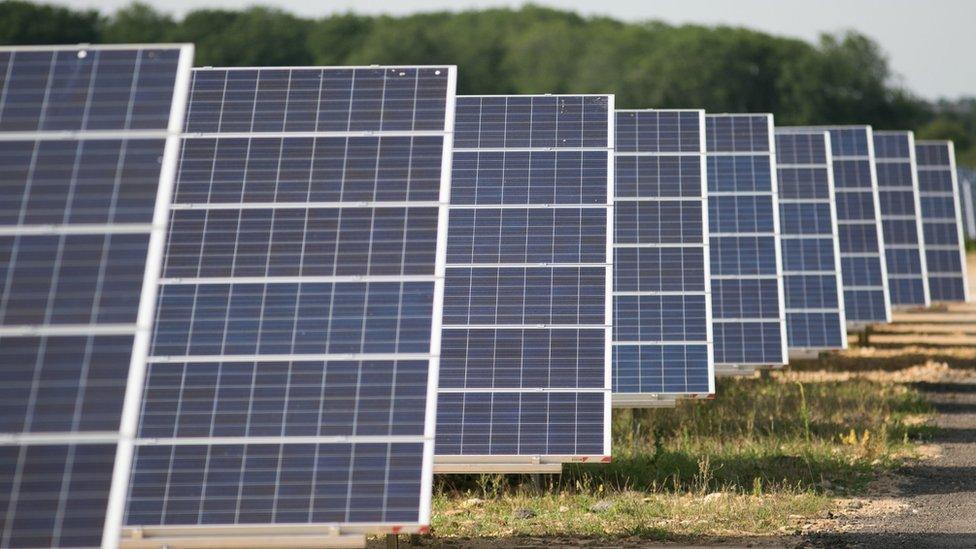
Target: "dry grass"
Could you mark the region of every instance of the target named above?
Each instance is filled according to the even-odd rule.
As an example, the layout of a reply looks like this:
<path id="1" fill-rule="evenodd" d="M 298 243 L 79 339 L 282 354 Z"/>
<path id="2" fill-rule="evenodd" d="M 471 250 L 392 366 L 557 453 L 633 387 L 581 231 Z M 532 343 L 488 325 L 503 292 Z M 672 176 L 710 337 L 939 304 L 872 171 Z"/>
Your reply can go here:
<path id="1" fill-rule="evenodd" d="M 546 478 L 540 490 L 524 478 L 498 475 L 440 477 L 434 497 L 433 533 L 437 542 L 475 546 L 539 538 L 541 546 L 567 539 L 596 538 L 627 544 L 635 540 L 694 540 L 719 537 L 766 536 L 793 533 L 837 507 L 838 498 L 858 493 L 872 477 L 896 467 L 904 458 L 916 455 L 914 442 L 923 439 L 928 429 L 923 423 L 929 410 L 912 388 L 882 376 L 842 376 L 824 371 L 821 378 L 784 372 L 766 378 L 722 380 L 713 402 L 682 402 L 674 409 L 634 411 L 618 410 L 614 419 L 614 462 L 608 465 L 567 466 L 561 476 Z"/>
<path id="2" fill-rule="evenodd" d="M 769 494 L 758 496 L 742 494 L 716 493 L 707 495 L 652 493 L 630 491 L 607 494 L 575 494 L 562 491 L 537 495 L 522 493 L 489 500 L 475 499 L 459 500 L 443 495 L 435 498 L 434 533 L 440 541 L 449 541 L 453 538 L 465 539 L 474 545 L 493 537 L 498 544 L 505 538 L 546 537 L 555 540 L 570 538 L 612 538 L 622 541 L 679 539 L 704 537 L 783 534 L 798 528 L 804 517 L 813 516 L 830 506 L 830 498 L 810 493 Z M 513 520 L 516 513 L 535 516 Z"/>

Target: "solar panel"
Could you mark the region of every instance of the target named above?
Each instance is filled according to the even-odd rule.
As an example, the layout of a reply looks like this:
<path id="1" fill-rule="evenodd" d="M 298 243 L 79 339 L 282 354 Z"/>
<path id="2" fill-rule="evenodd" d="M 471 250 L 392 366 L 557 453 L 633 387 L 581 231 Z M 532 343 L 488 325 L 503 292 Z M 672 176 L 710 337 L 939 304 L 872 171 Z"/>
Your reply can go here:
<path id="1" fill-rule="evenodd" d="M 970 240 L 976 239 L 976 194 L 973 189 L 976 178 L 976 171 L 957 167 L 957 179 L 960 189 L 960 199 L 966 238 Z"/>
<path id="2" fill-rule="evenodd" d="M 438 472 L 486 470 L 506 466 L 528 470 L 536 465 L 609 458 L 611 306 L 611 231 L 613 187 L 613 96 L 601 95 L 538 96 L 462 96 L 457 100 L 437 428 Z"/>
<path id="3" fill-rule="evenodd" d="M 845 311 L 848 326 L 861 326 L 869 324 L 891 322 L 891 307 L 881 226 L 879 197 L 875 164 L 873 132 L 871 126 L 827 126 L 807 129 L 821 129 L 830 132 L 833 157 L 833 169 Z"/>
<path id="4" fill-rule="evenodd" d="M 927 306 L 930 300 L 925 266 L 922 257 L 922 225 L 919 213 L 920 205 L 916 175 L 914 133 L 909 131 L 876 131 L 874 135 L 875 163 L 878 183 L 880 212 L 889 292 L 892 306 Z"/>
<path id="5" fill-rule="evenodd" d="M 118 516 L 123 496 L 115 476 L 132 448 L 127 381 L 143 370 L 147 346 L 146 331 L 155 301 L 155 284 L 187 90 L 193 50 L 191 45 L 0 47 L 0 195 L 0 502 L 0 547 L 114 546 L 118 540 Z"/>
<path id="6" fill-rule="evenodd" d="M 787 359 L 784 299 L 779 232 L 779 218 L 772 114 L 707 114 L 706 119 L 706 137 L 708 188 L 708 225 L 710 248 L 715 368 L 719 373 L 767 365 L 782 365 Z"/>
<path id="7" fill-rule="evenodd" d="M 161 279 L 150 357 L 141 402 L 124 535 L 155 536 L 162 545 L 173 535 L 200 538 L 248 534 L 247 525 L 281 541 L 312 534 L 362 537 L 362 533 L 419 532 L 429 525 L 436 387 L 446 239 L 446 214 L 456 74 L 455 67 L 373 67 L 357 68 L 195 69 Z"/>
<path id="8" fill-rule="evenodd" d="M 949 141 L 915 141 L 917 171 L 923 228 L 923 242 L 931 298 L 933 302 L 967 301 L 969 297 L 959 195 L 953 142 Z"/>
<path id="9" fill-rule="evenodd" d="M 826 131 L 776 129 L 776 154 L 779 195 L 780 223 L 788 349 L 792 355 L 831 349 L 843 349 L 848 346 L 841 288 L 840 260 L 837 232 L 830 137 Z"/>
<path id="10" fill-rule="evenodd" d="M 613 402 L 615 406 L 649 406 L 671 401 L 678 396 L 704 396 L 714 393 L 714 373 L 708 255 L 706 178 L 704 160 L 705 114 L 700 110 L 617 110 L 616 115 L 616 175 L 614 259 L 615 278 L 614 285 Z"/>

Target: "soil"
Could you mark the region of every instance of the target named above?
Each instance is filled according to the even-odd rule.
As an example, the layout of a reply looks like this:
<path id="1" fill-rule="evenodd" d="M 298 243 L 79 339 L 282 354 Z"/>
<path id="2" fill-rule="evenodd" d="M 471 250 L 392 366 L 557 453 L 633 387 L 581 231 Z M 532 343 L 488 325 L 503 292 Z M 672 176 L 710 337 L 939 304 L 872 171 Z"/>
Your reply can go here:
<path id="1" fill-rule="evenodd" d="M 922 458 L 873 483 L 867 497 L 852 503 L 833 520 L 817 525 L 795 547 L 862 547 L 866 548 L 921 547 L 976 548 L 976 360 L 970 353 L 976 353 L 976 302 L 939 307 L 939 312 L 909 312 L 896 315 L 894 323 L 879 330 L 879 346 L 896 347 L 886 352 L 913 349 L 951 344 L 959 361 L 937 362 L 930 360 L 923 365 L 887 374 L 903 377 L 897 381 L 910 383 L 925 395 L 936 411 L 934 425 L 938 427 L 931 444 L 922 448 Z M 969 254 L 970 288 L 976 289 L 976 256 Z M 885 375 L 885 372 L 858 372 L 859 375 Z M 791 540 L 783 540 L 785 545 L 795 545 Z"/>
<path id="2" fill-rule="evenodd" d="M 851 512 L 842 514 L 833 524 L 823 525 L 823 530 L 809 535 L 798 545 L 812 547 L 933 547 L 976 548 L 976 372 L 970 372 L 965 379 L 920 382 L 915 384 L 930 400 L 938 413 L 935 423 L 939 430 L 934 438 L 935 447 L 925 447 L 928 457 L 907 465 L 890 477 L 880 479 L 873 484 L 868 498 Z"/>

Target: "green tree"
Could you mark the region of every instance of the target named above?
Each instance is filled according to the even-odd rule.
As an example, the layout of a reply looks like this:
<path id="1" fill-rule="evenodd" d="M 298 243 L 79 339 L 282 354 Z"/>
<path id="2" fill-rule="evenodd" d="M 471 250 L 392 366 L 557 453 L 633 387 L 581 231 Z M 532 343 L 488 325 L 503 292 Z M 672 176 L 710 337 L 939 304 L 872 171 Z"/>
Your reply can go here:
<path id="1" fill-rule="evenodd" d="M 311 22 L 274 9 L 255 7 L 242 11 L 216 10 L 196 10 L 187 14 L 173 34 L 174 40 L 196 43 L 196 66 L 263 66 L 308 65 L 313 61 L 307 46 L 307 38 Z"/>
<path id="2" fill-rule="evenodd" d="M 357 51 L 373 27 L 373 18 L 351 14 L 341 14 L 315 21 L 309 28 L 307 41 L 313 63 L 317 65 L 330 66 L 345 64 L 353 51 Z"/>
<path id="3" fill-rule="evenodd" d="M 36 4 L 20 0 L 7 0 L 0 3 L 0 43 L 17 45 L 93 43 L 99 41 L 99 34 L 101 19 L 98 13 L 92 10 L 76 11 L 67 8 Z"/>
<path id="4" fill-rule="evenodd" d="M 161 13 L 146 4 L 135 2 L 115 12 L 102 29 L 101 40 L 105 42 L 124 43 L 156 43 L 171 40 L 177 27 L 177 23 L 170 16 Z"/>
<path id="5" fill-rule="evenodd" d="M 200 66 L 353 65 L 378 64 L 457 64 L 460 94 L 585 93 L 614 93 L 619 108 L 702 108 L 714 112 L 773 112 L 779 125 L 866 123 L 881 129 L 916 129 L 920 136 L 951 138 L 956 142 L 959 162 L 976 165 L 976 98 L 926 103 L 901 86 L 879 44 L 854 31 L 822 36 L 816 44 L 741 28 L 692 25 L 675 26 L 656 21 L 624 22 L 605 17 L 584 17 L 575 13 L 528 4 L 521 8 L 422 13 L 404 16 L 369 16 L 347 13 L 311 20 L 262 6 L 241 10 L 200 9 L 177 19 L 137 2 L 103 19 L 96 13 L 9 0 L 0 2 L 0 41 L 9 44 L 103 42 L 193 42 L 197 45 L 195 63 Z"/>

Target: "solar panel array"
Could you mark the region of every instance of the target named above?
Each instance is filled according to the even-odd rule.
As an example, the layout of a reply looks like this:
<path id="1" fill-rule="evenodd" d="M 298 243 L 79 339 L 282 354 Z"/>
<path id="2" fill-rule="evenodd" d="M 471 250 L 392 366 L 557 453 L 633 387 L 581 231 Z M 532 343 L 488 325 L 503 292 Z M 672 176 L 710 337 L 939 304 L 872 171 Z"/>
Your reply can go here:
<path id="1" fill-rule="evenodd" d="M 610 461 L 611 404 L 637 407 L 715 393 L 714 372 L 786 363 L 788 348 L 811 351 L 847 348 L 846 327 L 891 321 L 891 307 L 968 299 L 961 199 L 952 142 L 915 140 L 912 132 L 872 132 L 870 125 L 774 129 L 771 114 L 707 114 L 700 110 L 614 110 L 613 95 L 455 96 L 455 66 L 191 69 L 193 45 L 0 47 L 0 397 L 0 547 L 115 547 L 120 543 L 211 545 L 227 534 L 241 542 L 254 532 L 282 543 L 349 534 L 423 532 L 429 526 L 435 457 L 440 471 L 527 471 L 574 461 Z"/>
<path id="2" fill-rule="evenodd" d="M 777 184 L 775 166 L 772 116 L 765 114 L 707 114 L 706 119 L 706 136 L 708 188 L 708 227 L 710 243 L 715 365 L 719 368 L 784 364 L 787 358 L 783 284 L 779 235 Z"/>
<path id="3" fill-rule="evenodd" d="M 788 346 L 792 350 L 814 351 L 847 348 L 847 338 L 841 288 L 840 264 L 831 158 L 830 137 L 827 131 L 776 129 L 776 146 L 781 238 Z"/>
<path id="4" fill-rule="evenodd" d="M 831 126 L 816 129 L 825 129 L 830 132 L 833 157 L 833 170 L 843 283 L 845 313 L 849 326 L 888 322 L 892 319 L 881 227 L 878 186 L 874 162 L 873 132 L 871 126 Z"/>
<path id="5" fill-rule="evenodd" d="M 877 131 L 873 135 L 881 221 L 889 292 L 892 306 L 927 306 L 930 300 L 925 266 L 922 257 L 922 228 L 915 159 L 914 134 L 908 131 Z"/>
<path id="6" fill-rule="evenodd" d="M 535 455 L 554 462 L 598 458 L 609 455 L 611 304 L 611 233 L 613 186 L 613 96 L 462 96 L 457 101 L 438 410 L 437 449 L 439 471 L 453 463 L 486 464 L 491 462 L 526 463 Z"/>
<path id="7" fill-rule="evenodd" d="M 127 404 L 126 382 L 143 368 L 162 238 L 192 57 L 193 46 L 21 47 L 0 49 L 0 237 L 0 547 L 76 547 L 115 543 L 117 533 L 111 512 L 122 500 L 112 487 L 117 453 L 123 462 L 131 441 L 123 413 Z"/>
<path id="8" fill-rule="evenodd" d="M 429 522 L 436 390 L 450 154 L 456 72 L 454 67 L 195 69 L 173 204 L 150 357 L 139 412 L 139 426 L 125 523 L 130 529 L 145 526 L 194 526 L 197 533 L 222 525 L 260 525 L 263 534 L 283 533 L 296 525 L 320 525 L 319 535 L 336 526 L 342 532 L 417 531 Z"/>
<path id="9" fill-rule="evenodd" d="M 705 114 L 700 110 L 617 110 L 616 115 L 616 147 L 614 269 L 614 290 L 613 399 L 615 405 L 639 405 L 662 395 L 705 395 L 715 393 L 711 335 L 711 311 L 707 233 L 707 206 L 704 154 Z"/>
<path id="10" fill-rule="evenodd" d="M 969 296 L 966 270 L 966 261 L 962 230 L 960 203 L 953 143 L 948 141 L 916 141 L 915 147 L 925 255 L 929 288 L 932 301 L 967 301 Z"/>

